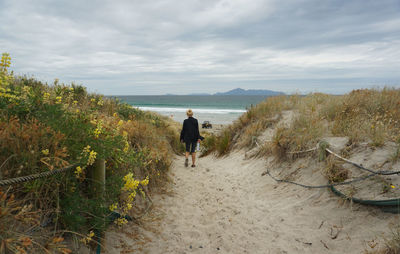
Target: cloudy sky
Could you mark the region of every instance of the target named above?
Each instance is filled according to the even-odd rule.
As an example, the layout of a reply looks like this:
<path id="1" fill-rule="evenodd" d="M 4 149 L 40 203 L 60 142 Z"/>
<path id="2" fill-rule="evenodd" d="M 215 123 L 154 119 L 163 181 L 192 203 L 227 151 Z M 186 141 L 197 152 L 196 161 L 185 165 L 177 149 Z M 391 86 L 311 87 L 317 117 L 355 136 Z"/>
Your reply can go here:
<path id="1" fill-rule="evenodd" d="M 400 0 L 247 0 L 137 0 L 116 1 L 97 0 L 93 1 L 71 0 L 66 1 L 40 0 L 0 0 L 0 51 L 11 53 L 12 67 L 16 74 L 32 75 L 41 80 L 51 82 L 56 78 L 65 83 L 73 82 L 87 86 L 90 91 L 109 95 L 176 94 L 225 91 L 239 87 L 247 89 L 269 89 L 291 93 L 295 92 L 306 93 L 312 92 L 343 93 L 359 88 L 390 86 L 400 88 Z"/>

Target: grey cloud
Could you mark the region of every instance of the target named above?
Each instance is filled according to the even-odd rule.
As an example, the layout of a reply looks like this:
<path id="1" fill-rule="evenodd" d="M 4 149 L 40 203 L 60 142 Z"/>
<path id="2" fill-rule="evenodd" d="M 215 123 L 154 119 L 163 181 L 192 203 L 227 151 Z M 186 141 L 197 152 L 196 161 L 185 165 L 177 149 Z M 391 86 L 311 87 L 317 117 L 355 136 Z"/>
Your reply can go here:
<path id="1" fill-rule="evenodd" d="M 110 94 L 153 94 L 221 91 L 241 86 L 245 88 L 270 88 L 279 82 L 281 90 L 292 90 L 309 91 L 315 89 L 331 92 L 332 84 L 337 81 L 339 92 L 388 80 L 395 86 L 399 86 L 400 32 L 399 2 L 394 0 L 370 1 L 359 0 L 347 1 L 330 1 L 304 0 L 298 1 L 244 1 L 210 1 L 75 1 L 16 1 L 6 0 L 0 3 L 0 49 L 11 53 L 13 60 L 13 69 L 18 73 L 30 73 L 49 82 L 57 77 L 66 82 L 75 81 L 88 86 L 90 90 Z"/>

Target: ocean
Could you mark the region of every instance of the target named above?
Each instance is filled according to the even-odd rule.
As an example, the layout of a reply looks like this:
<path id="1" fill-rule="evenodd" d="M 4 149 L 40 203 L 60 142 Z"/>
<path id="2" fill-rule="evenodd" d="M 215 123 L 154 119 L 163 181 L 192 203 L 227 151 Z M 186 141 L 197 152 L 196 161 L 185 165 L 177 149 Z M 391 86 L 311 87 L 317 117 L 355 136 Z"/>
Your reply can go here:
<path id="1" fill-rule="evenodd" d="M 153 111 L 166 116 L 170 117 L 174 120 L 180 122 L 187 118 L 186 114 L 186 110 L 190 108 L 194 113 L 194 117 L 197 118 L 200 124 L 204 121 L 209 121 L 215 124 L 230 124 L 246 111 L 251 105 L 255 105 L 267 98 L 267 96 L 255 95 L 202 95 L 184 95 L 180 96 L 176 95 L 165 95 L 161 96 L 114 96 L 122 101 L 127 103 L 142 110 Z"/>

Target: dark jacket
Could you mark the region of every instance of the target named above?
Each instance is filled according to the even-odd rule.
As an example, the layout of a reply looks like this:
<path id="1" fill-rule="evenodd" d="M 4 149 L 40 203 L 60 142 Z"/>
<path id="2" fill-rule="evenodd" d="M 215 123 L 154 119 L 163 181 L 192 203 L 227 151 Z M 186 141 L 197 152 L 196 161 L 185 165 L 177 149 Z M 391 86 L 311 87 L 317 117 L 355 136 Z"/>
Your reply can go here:
<path id="1" fill-rule="evenodd" d="M 191 142 L 196 142 L 200 137 L 199 128 L 197 119 L 193 118 L 194 117 L 189 117 L 189 118 L 184 120 L 182 129 L 180 137 L 181 142 L 182 140 L 186 143 Z"/>

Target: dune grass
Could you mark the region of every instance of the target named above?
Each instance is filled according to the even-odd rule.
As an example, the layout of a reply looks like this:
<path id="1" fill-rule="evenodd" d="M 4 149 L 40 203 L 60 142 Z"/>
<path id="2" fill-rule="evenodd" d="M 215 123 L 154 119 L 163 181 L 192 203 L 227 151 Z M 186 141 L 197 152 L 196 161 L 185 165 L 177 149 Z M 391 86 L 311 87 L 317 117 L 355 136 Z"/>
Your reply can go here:
<path id="1" fill-rule="evenodd" d="M 362 142 L 372 147 L 380 147 L 391 141 L 397 146 L 396 152 L 390 157 L 393 162 L 397 161 L 400 157 L 400 89 L 390 88 L 383 89 L 365 89 L 352 91 L 348 94 L 338 96 L 316 93 L 305 96 L 284 96 L 268 98 L 263 102 L 251 108 L 235 122 L 231 125 L 226 127 L 223 133 L 216 137 L 214 144 L 223 144 L 223 149 L 215 149 L 218 155 L 228 154 L 232 149 L 239 148 L 250 150 L 254 147 L 254 140 L 270 127 L 274 130 L 272 139 L 259 144 L 258 152 L 254 155 L 263 156 L 273 156 L 278 159 L 286 161 L 291 159 L 290 152 L 305 150 L 315 147 L 324 137 L 349 137 L 349 147 L 355 147 Z M 349 172 L 341 165 L 343 163 L 328 157 L 324 173 L 329 180 L 335 182 L 341 182 L 349 177 Z M 400 253 L 399 231 L 397 227 L 386 240 L 384 248 L 371 253 Z M 282 120 L 284 110 L 289 110 L 293 116 L 289 123 L 280 124 L 272 119 Z"/>
<path id="2" fill-rule="evenodd" d="M 266 153 L 273 153 L 280 158 L 289 152 L 297 151 L 311 148 L 317 144 L 322 137 L 333 136 L 349 137 L 351 143 L 355 144 L 366 141 L 370 146 L 378 147 L 389 141 L 400 143 L 400 89 L 386 88 L 384 89 L 371 89 L 355 90 L 348 94 L 339 96 L 316 93 L 305 96 L 298 95 L 273 97 L 268 98 L 263 102 L 251 108 L 236 121 L 225 129 L 214 144 L 221 144 L 224 149 L 216 149 L 219 155 L 225 154 L 235 147 L 251 149 L 254 145 L 254 140 L 268 128 L 274 126 L 276 130 L 271 141 L 265 144 L 259 144 Z M 289 126 L 275 126 L 285 110 L 293 111 L 294 117 Z M 393 160 L 399 159 L 399 153 L 393 154 Z"/>

